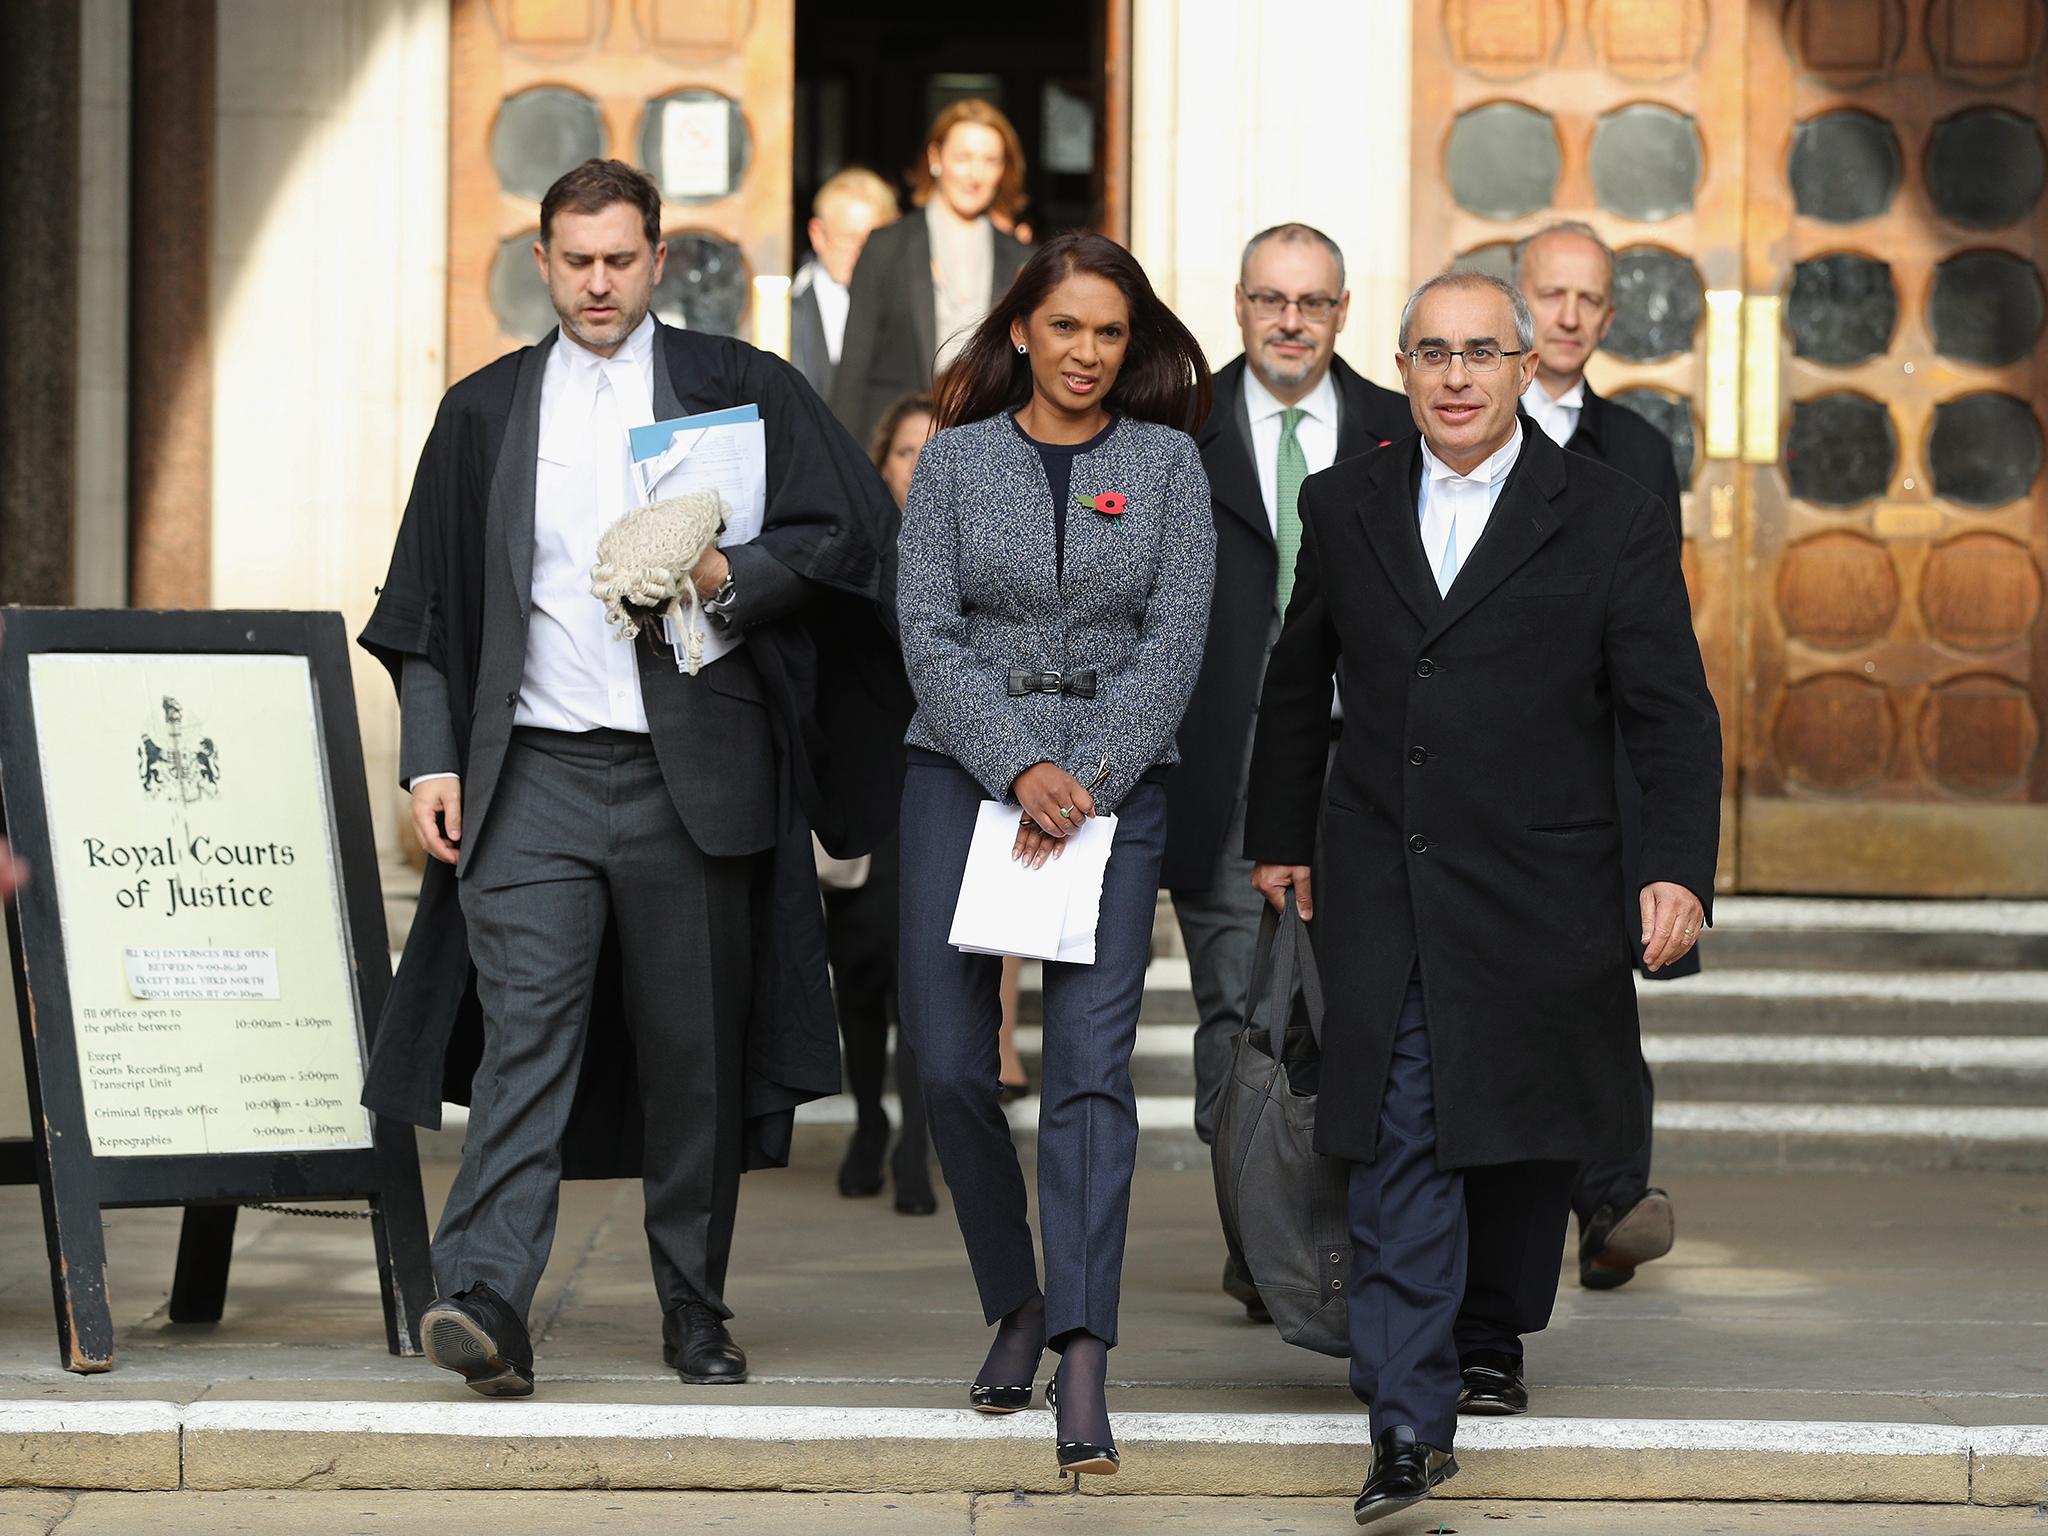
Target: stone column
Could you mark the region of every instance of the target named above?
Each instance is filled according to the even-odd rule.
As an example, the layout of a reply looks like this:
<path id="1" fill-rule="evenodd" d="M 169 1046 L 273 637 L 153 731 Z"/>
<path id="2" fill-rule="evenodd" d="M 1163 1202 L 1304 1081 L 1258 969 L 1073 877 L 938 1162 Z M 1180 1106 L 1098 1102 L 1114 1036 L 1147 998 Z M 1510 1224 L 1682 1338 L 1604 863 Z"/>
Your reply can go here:
<path id="1" fill-rule="evenodd" d="M 76 0 L 9 0 L 0 6 L 0 168 L 0 204 L 11 226 L 0 244 L 0 602 L 62 605 L 72 602 L 77 372 L 80 30 Z"/>
<path id="2" fill-rule="evenodd" d="M 190 608 L 210 605 L 213 456 L 213 373 L 210 334 L 212 235 L 214 205 L 216 34 L 215 0 L 132 0 L 132 52 L 129 442 L 131 601 L 138 608 Z"/>

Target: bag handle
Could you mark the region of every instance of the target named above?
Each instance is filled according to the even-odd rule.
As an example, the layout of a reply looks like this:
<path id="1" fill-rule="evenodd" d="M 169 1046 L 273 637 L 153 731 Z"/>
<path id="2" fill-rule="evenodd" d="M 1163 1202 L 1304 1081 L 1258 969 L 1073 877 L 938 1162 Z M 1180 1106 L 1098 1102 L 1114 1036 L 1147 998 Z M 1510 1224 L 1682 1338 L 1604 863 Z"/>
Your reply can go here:
<path id="1" fill-rule="evenodd" d="M 1267 998 L 1269 1050 L 1274 1062 L 1283 1061 L 1286 1033 L 1291 1012 L 1292 995 L 1298 978 L 1316 1046 L 1321 1047 L 1325 1000 L 1318 967 L 1305 924 L 1299 915 L 1294 888 L 1285 890 L 1285 916 L 1267 904 L 1262 913 L 1247 1003 L 1248 1015 L 1263 993 Z M 1264 983 L 1269 966 L 1272 972 L 1270 990 Z"/>

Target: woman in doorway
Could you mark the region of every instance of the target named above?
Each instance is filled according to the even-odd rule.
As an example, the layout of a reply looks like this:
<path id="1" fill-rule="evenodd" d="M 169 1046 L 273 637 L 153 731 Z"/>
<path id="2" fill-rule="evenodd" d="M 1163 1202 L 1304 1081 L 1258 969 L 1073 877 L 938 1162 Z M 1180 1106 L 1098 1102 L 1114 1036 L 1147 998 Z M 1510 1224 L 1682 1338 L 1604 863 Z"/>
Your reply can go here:
<path id="1" fill-rule="evenodd" d="M 1106 1406 L 1107 1351 L 1116 1343 L 1120 1274 L 1138 1129 L 1129 1067 L 1149 954 L 1165 820 L 1163 777 L 1203 650 L 1214 571 L 1214 536 L 1206 477 L 1191 437 L 1210 405 L 1210 379 L 1198 345 L 1124 249 L 1097 233 L 1073 233 L 1042 246 L 971 339 L 939 389 L 939 426 L 917 465 L 898 546 L 901 638 L 918 711 L 910 727 L 902 822 L 901 1020 L 919 1061 L 932 1130 L 994 1341 L 969 1393 L 977 1410 L 1007 1414 L 1030 1404 L 1039 1356 L 1048 1345 L 1062 1355 L 1054 1378 L 1058 1459 L 1063 1472 L 1115 1472 L 1118 1462 Z M 1040 869 L 1090 816 L 1117 816 L 1099 911 L 1094 964 L 1045 964 L 1037 1169 L 1045 1281 L 1040 1287 L 1019 1161 L 996 1093 L 1000 960 L 954 949 L 947 938 L 980 805 L 991 796 L 1018 810 L 1013 857 Z"/>
<path id="2" fill-rule="evenodd" d="M 968 98 L 946 107 L 933 123 L 913 175 L 912 201 L 921 211 L 871 233 L 854 271 L 841 358 L 833 383 L 833 409 L 857 440 L 867 440 L 888 404 L 905 393 L 928 390 L 1023 265 L 1029 248 L 993 224 L 991 213 L 1013 218 L 1022 209 L 1025 166 L 1021 142 L 1006 116 L 986 101 Z"/>
<path id="3" fill-rule="evenodd" d="M 825 888 L 828 948 L 849 1091 L 855 1100 L 856 1124 L 838 1174 L 838 1191 L 850 1199 L 880 1194 L 891 1129 L 882 1097 L 888 1066 L 891 1017 L 896 1015 L 900 845 L 893 833 L 872 852 L 860 885 Z M 898 1028 L 895 1073 L 902 1115 L 902 1126 L 890 1162 L 896 1212 L 908 1215 L 931 1215 L 938 1208 L 930 1177 L 927 1124 L 915 1061 Z M 926 394 L 908 394 L 893 402 L 880 420 L 870 446 L 871 459 L 901 511 L 919 454 L 933 429 L 934 401 Z"/>

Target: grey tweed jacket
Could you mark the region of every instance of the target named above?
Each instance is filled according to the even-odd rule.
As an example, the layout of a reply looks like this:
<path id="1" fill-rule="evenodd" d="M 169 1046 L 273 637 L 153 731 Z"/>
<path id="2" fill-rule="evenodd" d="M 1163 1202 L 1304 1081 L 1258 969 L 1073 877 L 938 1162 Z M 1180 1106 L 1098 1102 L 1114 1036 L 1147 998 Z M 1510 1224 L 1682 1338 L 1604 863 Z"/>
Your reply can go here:
<path id="1" fill-rule="evenodd" d="M 1214 579 L 1215 537 L 1206 476 L 1192 438 L 1162 425 L 1122 418 L 1102 444 L 1074 460 L 1066 528 L 1064 581 L 1057 580 L 1051 493 L 1040 457 L 1005 415 L 939 432 L 924 446 L 910 490 L 899 540 L 898 604 L 904 656 L 918 707 L 906 743 L 952 756 L 995 798 L 1008 799 L 1014 778 L 1039 761 L 1052 761 L 1089 785 L 1107 758 L 1109 776 L 1094 795 L 1099 812 L 1112 812 L 1147 769 L 1177 760 L 1175 734 L 1199 672 Z M 1012 667 L 1065 673 L 1093 668 L 1099 687 L 1094 699 L 1039 693 L 1009 697 L 1008 674 Z M 1127 498 L 1121 516 L 1107 517 L 1082 503 L 1111 491 Z"/>

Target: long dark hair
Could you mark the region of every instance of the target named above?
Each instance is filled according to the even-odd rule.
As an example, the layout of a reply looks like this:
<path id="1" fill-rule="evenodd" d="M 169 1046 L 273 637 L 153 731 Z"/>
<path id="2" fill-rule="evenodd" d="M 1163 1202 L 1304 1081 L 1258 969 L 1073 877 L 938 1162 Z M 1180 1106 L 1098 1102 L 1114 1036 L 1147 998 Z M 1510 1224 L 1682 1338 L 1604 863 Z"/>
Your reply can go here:
<path id="1" fill-rule="evenodd" d="M 1078 230 L 1054 237 L 1035 251 L 934 388 L 939 429 L 975 421 L 1022 408 L 1032 397 L 1030 360 L 1016 351 L 1010 335 L 1013 322 L 1028 320 L 1066 277 L 1078 272 L 1102 277 L 1116 285 L 1126 298 L 1131 332 L 1124 362 L 1103 404 L 1110 413 L 1167 425 L 1193 434 L 1207 416 L 1212 398 L 1212 377 L 1198 342 L 1175 314 L 1158 298 L 1139 263 L 1126 249 L 1099 233 Z"/>

